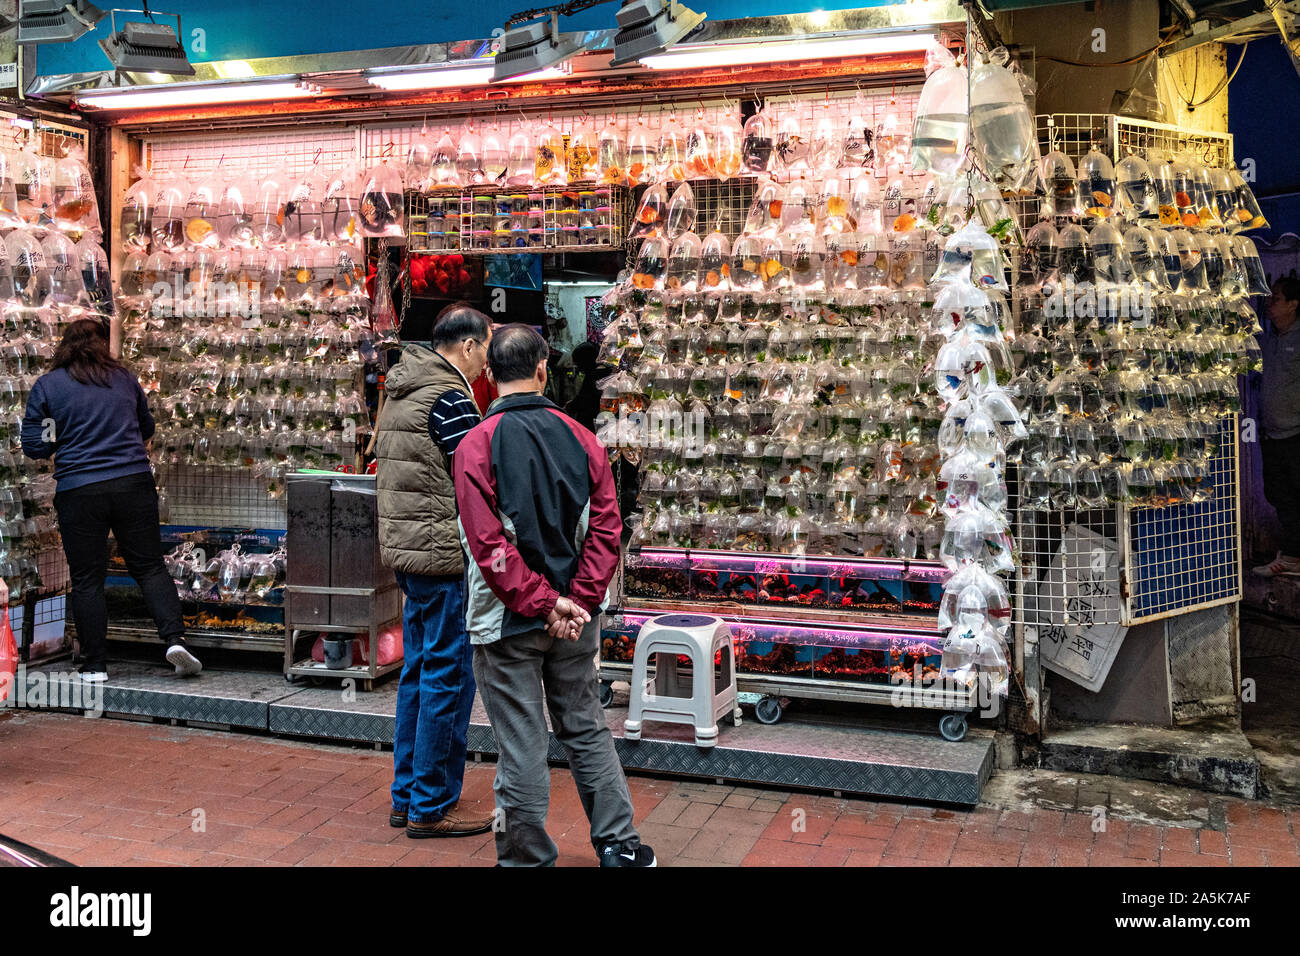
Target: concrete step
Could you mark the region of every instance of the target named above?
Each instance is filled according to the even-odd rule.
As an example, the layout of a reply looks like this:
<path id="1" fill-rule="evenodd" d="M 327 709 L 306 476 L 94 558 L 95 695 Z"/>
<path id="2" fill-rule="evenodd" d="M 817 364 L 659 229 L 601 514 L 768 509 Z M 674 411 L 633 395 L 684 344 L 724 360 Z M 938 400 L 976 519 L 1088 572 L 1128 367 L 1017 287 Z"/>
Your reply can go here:
<path id="1" fill-rule="evenodd" d="M 696 748 L 691 728 L 668 724 L 648 724 L 640 741 L 624 740 L 622 726 L 626 714 L 625 695 L 604 712 L 623 766 L 630 771 L 959 805 L 977 805 L 995 764 L 993 733 L 973 727 L 964 740 L 950 743 L 938 735 L 939 712 L 895 712 L 887 708 L 869 708 L 859 721 L 855 715 L 800 715 L 795 708 L 776 725 L 761 725 L 747 708 L 741 727 L 722 721 L 718 746 L 708 749 Z M 259 731 L 314 739 L 392 745 L 398 680 L 383 680 L 370 692 L 342 693 L 336 681 L 321 688 L 287 684 L 280 674 L 266 670 L 209 668 L 198 678 L 180 679 L 163 666 L 127 660 L 110 664 L 110 680 L 102 686 L 105 715 L 162 718 L 227 729 Z M 493 757 L 498 753 L 495 736 L 480 703 L 476 699 L 468 734 L 469 752 Z M 567 754 L 552 734 L 547 758 L 565 764 Z"/>
<path id="2" fill-rule="evenodd" d="M 1170 729 L 1126 724 L 1095 724 L 1053 728 L 1043 741 L 1038 764 L 1045 769 L 1078 773 L 1102 774 L 1176 784 L 1215 793 L 1255 799 L 1259 796 L 1261 766 L 1242 729 L 1230 720 L 1212 720 Z"/>

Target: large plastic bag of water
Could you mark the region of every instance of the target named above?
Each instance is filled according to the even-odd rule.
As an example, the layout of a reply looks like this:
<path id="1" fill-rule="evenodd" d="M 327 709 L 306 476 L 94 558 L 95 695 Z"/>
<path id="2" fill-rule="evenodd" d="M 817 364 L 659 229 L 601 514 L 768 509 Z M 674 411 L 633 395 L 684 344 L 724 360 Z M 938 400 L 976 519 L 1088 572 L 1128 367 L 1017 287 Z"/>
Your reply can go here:
<path id="1" fill-rule="evenodd" d="M 932 171 L 942 175 L 953 175 L 964 160 L 968 138 L 968 79 L 966 69 L 957 65 L 951 53 L 936 45 L 927 52 L 926 65 L 928 76 L 919 98 L 912 136 L 911 164 L 915 172 Z"/>
<path id="2" fill-rule="evenodd" d="M 1000 48 L 991 52 L 988 62 L 976 63 L 971 73 L 970 118 L 971 134 L 985 164 L 995 183 L 1004 189 L 1020 192 L 1034 183 L 1039 156 L 1033 118 L 1026 104 L 1017 78 L 1006 65 L 1010 57 L 1005 49 Z"/>

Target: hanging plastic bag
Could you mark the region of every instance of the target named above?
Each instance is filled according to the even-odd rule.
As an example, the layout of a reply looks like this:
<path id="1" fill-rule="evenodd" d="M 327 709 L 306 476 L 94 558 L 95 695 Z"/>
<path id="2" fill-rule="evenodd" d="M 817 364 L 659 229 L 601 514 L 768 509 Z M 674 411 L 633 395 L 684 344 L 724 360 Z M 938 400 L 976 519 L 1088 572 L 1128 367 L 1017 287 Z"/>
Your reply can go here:
<path id="1" fill-rule="evenodd" d="M 403 172 L 403 178 L 408 188 L 423 195 L 429 194 L 433 189 L 432 168 L 433 157 L 436 150 L 436 142 L 429 130 L 425 126 L 413 139 L 407 153 L 405 168 Z"/>
<path id="2" fill-rule="evenodd" d="M 760 110 L 748 119 L 743 128 L 742 159 L 744 167 L 750 173 L 765 175 L 771 171 L 772 167 L 775 139 L 775 132 L 770 115 L 764 110 Z"/>
<path id="3" fill-rule="evenodd" d="M 628 236 L 629 239 L 661 235 L 666 224 L 668 207 L 667 184 L 659 183 L 646 190 L 634 216 L 634 221 Z"/>
<path id="4" fill-rule="evenodd" d="M 152 177 L 140 166 L 135 171 L 137 178 L 128 188 L 124 197 L 119 221 L 123 250 L 128 253 L 149 251 L 151 238 L 151 222 L 154 199 L 157 192 L 157 186 Z M 11 228 L 19 223 L 0 216 L 0 228 Z M 17 201 L 15 193 L 15 211 Z"/>
<path id="5" fill-rule="evenodd" d="M 1115 214 L 1116 208 L 1115 172 L 1112 164 L 1106 156 L 1094 147 L 1080 161 L 1078 165 L 1079 190 L 1084 209 L 1084 216 L 1095 219 L 1105 219 Z"/>
<path id="6" fill-rule="evenodd" d="M 1122 214 L 1127 221 L 1155 223 L 1159 221 L 1159 199 L 1150 167 L 1141 157 L 1133 154 L 1121 160 L 1115 167 L 1115 173 Z"/>
<path id="7" fill-rule="evenodd" d="M 77 244 L 76 252 L 84 288 L 92 306 L 103 315 L 111 315 L 115 312 L 112 281 L 106 253 L 93 235 L 88 235 Z"/>
<path id="8" fill-rule="evenodd" d="M 1041 174 L 1046 186 L 1046 199 L 1044 203 L 1043 215 L 1056 218 L 1058 227 L 1066 220 L 1075 219 L 1083 215 L 1083 205 L 1080 199 L 1079 182 L 1075 166 L 1069 157 L 1058 150 L 1053 150 L 1043 158 Z"/>
<path id="9" fill-rule="evenodd" d="M 744 137 L 742 129 L 737 121 L 730 115 L 724 114 L 714 131 L 711 149 L 708 158 L 709 175 L 724 180 L 738 175 L 742 167 L 742 146 Z"/>
<path id="10" fill-rule="evenodd" d="M 1228 173 L 1236 192 L 1236 207 L 1230 224 L 1233 233 L 1251 229 L 1268 228 L 1269 224 L 1263 214 L 1251 187 L 1248 185 L 1238 169 L 1234 167 Z"/>
<path id="11" fill-rule="evenodd" d="M 685 231 L 678 235 L 672 245 L 668 260 L 665 283 L 666 290 L 678 292 L 696 292 L 699 278 L 702 242 L 694 232 Z"/>
<path id="12" fill-rule="evenodd" d="M 846 113 L 844 127 L 839 142 L 838 157 L 833 165 L 858 170 L 872 170 L 876 161 L 875 132 L 870 125 L 871 108 L 859 90 Z"/>
<path id="13" fill-rule="evenodd" d="M 671 240 L 694 228 L 697 216 L 697 207 L 693 191 L 689 183 L 684 182 L 676 187 L 668 204 L 665 216 L 665 234 Z"/>
<path id="14" fill-rule="evenodd" d="M 8 699 L 15 683 L 19 657 L 18 648 L 10 621 L 10 610 L 7 604 L 3 609 L 3 617 L 0 621 L 0 704 Z"/>
<path id="15" fill-rule="evenodd" d="M 989 53 L 989 61 L 976 64 L 971 75 L 970 125 L 974 141 L 994 182 L 1003 189 L 1019 193 L 1029 187 L 1035 179 L 1039 156 L 1034 124 L 1016 76 L 1007 66 L 1009 55 L 1005 49 L 999 48 Z"/>
<path id="16" fill-rule="evenodd" d="M 935 284 L 959 281 L 968 281 L 981 287 L 1003 291 L 1008 290 L 1004 273 L 1002 255 L 997 241 L 987 233 L 981 224 L 973 220 L 946 240 L 938 269 L 931 280 Z"/>
<path id="17" fill-rule="evenodd" d="M 666 119 L 661 119 L 656 159 L 657 179 L 675 182 L 683 182 L 688 176 L 686 161 L 687 133 L 679 126 L 675 113 L 670 113 Z"/>
<path id="18" fill-rule="evenodd" d="M 480 185 L 491 181 L 484 167 L 484 154 L 483 139 L 475 132 L 472 122 L 462 132 L 457 143 L 455 164 L 458 184 L 464 186 Z"/>
<path id="19" fill-rule="evenodd" d="M 23 221 L 18 211 L 17 189 L 14 177 L 13 156 L 7 151 L 0 151 L 0 229 L 11 229 L 21 225 Z M 125 225 L 125 204 L 130 201 L 130 190 L 124 202 L 123 221 Z"/>
<path id="20" fill-rule="evenodd" d="M 810 138 L 804 127 L 804 120 L 794 108 L 788 108 L 778 122 L 775 143 L 775 153 L 779 169 L 788 174 L 808 170 L 810 158 Z"/>
<path id="21" fill-rule="evenodd" d="M 536 172 L 535 163 L 536 158 L 531 134 L 527 127 L 521 127 L 510 135 L 507 147 L 507 160 L 506 183 L 512 186 L 527 186 L 533 184 Z"/>
<path id="22" fill-rule="evenodd" d="M 536 185 L 563 185 L 567 183 L 566 151 L 561 133 L 549 119 L 538 131 L 534 145 L 534 181 Z"/>
<path id="23" fill-rule="evenodd" d="M 154 178 L 157 186 L 150 223 L 151 233 L 150 248 L 159 251 L 171 252 L 181 249 L 185 243 L 184 228 L 184 211 L 188 196 L 188 184 L 175 174 L 163 173 Z"/>
<path id="24" fill-rule="evenodd" d="M 629 131 L 627 141 L 627 186 L 650 183 L 654 179 L 657 169 L 657 151 L 650 132 L 642 116 L 638 115 L 636 124 Z"/>
<path id="25" fill-rule="evenodd" d="M 926 62 L 927 77 L 918 101 L 911 146 L 912 167 L 915 172 L 931 171 L 944 176 L 952 176 L 961 165 L 965 157 L 968 134 L 969 100 L 967 70 L 956 65 L 956 61 L 946 49 L 935 45 L 927 51 Z"/>
<path id="26" fill-rule="evenodd" d="M 650 236 L 641 245 L 633 272 L 632 283 L 635 288 L 644 290 L 663 289 L 667 271 L 667 261 L 670 250 L 667 239 L 660 236 Z"/>
<path id="27" fill-rule="evenodd" d="M 387 162 L 380 162 L 366 174 L 360 193 L 359 212 L 361 235 L 371 238 L 404 236 L 404 220 L 402 183 L 399 171 Z"/>
<path id="28" fill-rule="evenodd" d="M 592 131 L 583 126 L 575 126 L 569 134 L 566 156 L 567 176 L 570 183 L 600 179 L 600 172 L 598 164 L 598 148 L 596 138 Z"/>
<path id="29" fill-rule="evenodd" d="M 1253 241 L 1248 237 L 1237 235 L 1232 238 L 1232 245 L 1233 251 L 1237 258 L 1243 265 L 1246 277 L 1246 295 L 1267 295 L 1270 290 L 1264 269 L 1257 249 Z"/>
<path id="30" fill-rule="evenodd" d="M 56 165 L 53 186 L 53 217 L 59 228 L 79 238 L 84 233 L 102 231 L 93 182 L 82 149 L 78 146 Z"/>
<path id="31" fill-rule="evenodd" d="M 702 244 L 700 256 L 699 288 L 704 291 L 726 291 L 730 289 L 730 267 L 731 245 L 730 240 L 722 233 L 716 230 L 706 236 Z"/>
<path id="32" fill-rule="evenodd" d="M 450 129 L 445 129 L 434 145 L 430 155 L 428 191 L 443 189 L 459 189 L 462 185 L 457 165 L 458 149 L 456 142 L 452 137 Z"/>
<path id="33" fill-rule="evenodd" d="M 766 236 L 775 234 L 780 227 L 785 209 L 786 189 L 773 180 L 768 180 L 759 184 L 755 192 L 743 229 L 744 234 Z"/>
<path id="34" fill-rule="evenodd" d="M 626 185 L 628 177 L 626 144 L 612 115 L 607 124 L 603 127 L 597 142 L 597 163 L 601 183 L 608 185 Z"/>
<path id="35" fill-rule="evenodd" d="M 480 162 L 485 184 L 500 184 L 505 182 L 509 165 L 509 150 L 498 125 L 494 124 L 484 132 L 482 139 Z"/>
<path id="36" fill-rule="evenodd" d="M 326 182 L 321 202 L 322 231 L 326 239 L 334 242 L 351 243 L 356 239 L 358 232 L 358 200 L 357 189 L 359 185 L 356 168 L 350 165 L 332 174 Z"/>

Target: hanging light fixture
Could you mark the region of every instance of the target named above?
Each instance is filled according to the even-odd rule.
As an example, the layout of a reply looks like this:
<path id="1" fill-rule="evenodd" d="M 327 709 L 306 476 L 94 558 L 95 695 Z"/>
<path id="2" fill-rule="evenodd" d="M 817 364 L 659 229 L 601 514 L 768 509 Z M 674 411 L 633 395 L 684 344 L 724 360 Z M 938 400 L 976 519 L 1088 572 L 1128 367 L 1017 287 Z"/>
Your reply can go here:
<path id="1" fill-rule="evenodd" d="M 614 38 L 614 55 L 610 65 L 617 66 L 636 61 L 644 56 L 661 53 L 687 36 L 704 20 L 706 15 L 692 11 L 675 0 L 625 0 L 615 16 L 620 27 Z"/>
<path id="2" fill-rule="evenodd" d="M 150 18 L 149 22 L 126 22 L 120 32 L 116 29 L 115 16 L 116 10 L 112 12 L 110 36 L 99 41 L 99 45 L 116 70 L 132 72 L 153 72 L 172 75 L 193 76 L 196 71 L 190 63 L 180 43 L 180 16 L 176 14 L 162 14 L 177 19 L 175 32 L 168 24 L 155 23 L 146 3 L 142 12 Z"/>
<path id="3" fill-rule="evenodd" d="M 501 49 L 494 58 L 494 81 L 498 82 L 556 67 L 582 51 L 581 34 L 564 34 L 559 31 L 557 10 L 550 10 L 543 18 L 509 27 L 503 37 Z"/>
<path id="4" fill-rule="evenodd" d="M 29 45 L 75 41 L 93 29 L 107 14 L 86 0 L 20 0 L 18 7 L 17 45 Z"/>

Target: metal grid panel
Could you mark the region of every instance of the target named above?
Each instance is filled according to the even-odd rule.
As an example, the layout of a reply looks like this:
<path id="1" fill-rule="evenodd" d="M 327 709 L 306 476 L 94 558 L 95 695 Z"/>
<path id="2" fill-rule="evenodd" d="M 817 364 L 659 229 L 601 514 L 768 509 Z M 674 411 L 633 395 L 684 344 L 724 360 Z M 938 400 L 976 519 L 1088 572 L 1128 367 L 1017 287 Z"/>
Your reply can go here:
<path id="1" fill-rule="evenodd" d="M 1240 569 L 1238 463 L 1235 416 L 1221 422 L 1221 442 L 1210 467 L 1215 486 L 1215 498 L 1202 504 L 1100 511 L 1035 513 L 1022 510 L 1019 483 L 1012 480 L 1011 506 L 1016 517 L 1021 562 L 1014 613 L 1018 624 L 1036 624 L 1041 628 L 1070 624 L 1060 577 L 1046 573 L 1054 560 L 1067 577 L 1086 577 L 1088 554 L 1059 555 L 1062 535 L 1073 523 L 1119 545 L 1127 588 L 1119 606 L 1108 605 L 1089 608 L 1094 624 L 1134 624 L 1240 599 Z M 1204 162 L 1225 167 L 1232 162 L 1232 138 L 1229 134 L 1204 133 L 1107 114 L 1039 114 L 1036 118 L 1041 150 L 1059 149 L 1075 162 L 1095 146 L 1115 161 L 1132 152 L 1190 150 Z M 1026 230 L 1040 218 L 1038 198 L 1012 199 L 1011 204 Z M 1018 318 L 1023 301 L 1019 294 L 1013 296 L 1013 312 Z"/>
<path id="2" fill-rule="evenodd" d="M 357 160 L 356 131 L 345 127 L 289 128 L 257 133 L 191 133 L 175 135 L 152 135 L 143 142 L 143 153 L 147 166 L 153 170 L 167 169 L 194 178 L 211 175 L 220 168 L 224 173 L 232 170 L 259 176 L 268 176 L 275 173 L 297 180 L 315 167 L 331 171 L 347 166 Z"/>
<path id="3" fill-rule="evenodd" d="M 167 520 L 170 524 L 228 528 L 283 530 L 287 528 L 287 504 L 284 497 L 268 498 L 265 481 L 256 477 L 247 469 L 206 465 L 164 464 L 157 468 L 157 478 L 160 489 L 166 496 L 169 514 Z"/>
<path id="4" fill-rule="evenodd" d="M 1231 415 L 1220 422 L 1220 447 L 1211 463 L 1216 495 L 1210 500 L 1199 504 L 1135 509 L 1129 513 L 1127 569 L 1129 584 L 1126 623 L 1136 623 L 1240 598 L 1240 565 L 1237 418 Z"/>
<path id="5" fill-rule="evenodd" d="M 571 252 L 602 251 L 622 247 L 628 227 L 631 204 L 626 187 L 585 184 L 578 187 L 553 186 L 540 188 L 482 187 L 432 196 L 407 191 L 405 198 L 408 231 L 412 254 L 459 252 L 476 255 L 525 254 L 554 250 Z"/>
<path id="6" fill-rule="evenodd" d="M 1229 134 L 1186 130 L 1175 126 L 1102 113 L 1054 113 L 1035 116 L 1040 146 L 1044 154 L 1054 149 L 1059 150 L 1075 162 L 1095 146 L 1114 162 L 1132 153 L 1146 154 L 1155 149 L 1168 153 L 1190 152 L 1206 165 L 1225 168 L 1233 162 L 1233 136 Z"/>

